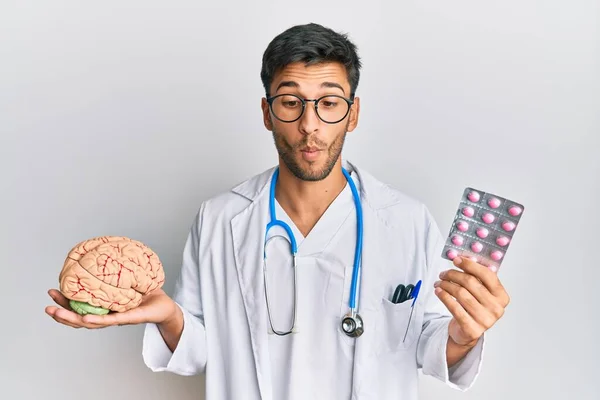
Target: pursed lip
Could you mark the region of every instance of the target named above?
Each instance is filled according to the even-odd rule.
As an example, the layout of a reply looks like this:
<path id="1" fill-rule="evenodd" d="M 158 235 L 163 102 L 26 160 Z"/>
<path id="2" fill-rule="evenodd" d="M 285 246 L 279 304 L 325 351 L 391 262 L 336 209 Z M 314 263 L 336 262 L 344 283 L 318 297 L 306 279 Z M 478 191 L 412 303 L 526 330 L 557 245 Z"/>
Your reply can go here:
<path id="1" fill-rule="evenodd" d="M 303 152 L 307 152 L 311 153 L 313 152 L 320 151 L 321 149 L 314 147 L 307 147 L 300 150 Z"/>

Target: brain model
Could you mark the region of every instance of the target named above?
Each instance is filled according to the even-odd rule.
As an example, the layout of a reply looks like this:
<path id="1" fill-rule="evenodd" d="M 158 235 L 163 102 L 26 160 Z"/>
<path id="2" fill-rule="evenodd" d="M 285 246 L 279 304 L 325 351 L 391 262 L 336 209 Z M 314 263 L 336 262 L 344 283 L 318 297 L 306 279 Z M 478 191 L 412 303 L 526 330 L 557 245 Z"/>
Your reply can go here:
<path id="1" fill-rule="evenodd" d="M 63 295 L 69 299 L 72 309 L 80 314 L 106 314 L 110 311 L 121 312 L 129 310 L 138 306 L 143 296 L 163 286 L 164 280 L 164 273 L 162 265 L 157 255 L 141 242 L 124 237 L 114 236 L 102 236 L 83 241 L 77 244 L 68 254 L 59 277 L 59 288 Z"/>

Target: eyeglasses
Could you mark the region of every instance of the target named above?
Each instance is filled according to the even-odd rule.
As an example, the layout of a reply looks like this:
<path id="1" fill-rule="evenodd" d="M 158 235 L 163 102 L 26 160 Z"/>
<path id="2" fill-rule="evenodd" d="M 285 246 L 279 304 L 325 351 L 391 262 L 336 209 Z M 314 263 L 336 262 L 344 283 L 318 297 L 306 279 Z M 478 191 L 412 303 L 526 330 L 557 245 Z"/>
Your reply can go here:
<path id="1" fill-rule="evenodd" d="M 334 124 L 340 122 L 347 116 L 354 101 L 338 95 L 329 95 L 323 96 L 317 99 L 303 99 L 296 95 L 290 94 L 281 94 L 267 98 L 271 111 L 276 118 L 283 122 L 289 123 L 297 121 L 303 114 L 306 108 L 307 102 L 313 102 L 315 106 L 315 111 L 318 117 L 325 123 Z"/>

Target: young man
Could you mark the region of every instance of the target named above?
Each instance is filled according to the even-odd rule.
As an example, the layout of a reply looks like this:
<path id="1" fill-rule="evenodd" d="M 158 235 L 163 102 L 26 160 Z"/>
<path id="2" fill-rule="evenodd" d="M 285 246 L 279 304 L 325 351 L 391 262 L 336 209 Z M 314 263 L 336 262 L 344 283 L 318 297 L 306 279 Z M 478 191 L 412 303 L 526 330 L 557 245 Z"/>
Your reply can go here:
<path id="1" fill-rule="evenodd" d="M 292 27 L 275 38 L 264 52 L 261 76 L 267 96 L 261 101 L 265 128 L 272 132 L 280 164 L 255 176 L 224 193 L 202 203 L 185 245 L 182 267 L 173 298 L 160 291 L 147 296 L 139 307 L 124 313 L 82 317 L 69 310 L 67 300 L 53 289 L 51 297 L 65 309 L 50 306 L 46 312 L 59 322 L 76 327 L 98 328 L 119 324 L 146 324 L 143 347 L 144 362 L 154 371 L 168 371 L 184 375 L 206 373 L 206 399 L 348 399 L 417 398 L 418 368 L 457 389 L 469 389 L 480 371 L 484 334 L 502 315 L 510 299 L 494 271 L 469 260 L 454 259 L 455 270 L 440 256 L 444 239 L 426 206 L 380 181 L 340 156 L 346 135 L 357 127 L 361 100 L 355 96 L 359 80 L 360 62 L 355 46 L 345 36 L 315 24 Z M 422 284 L 402 301 L 394 301 L 398 284 L 413 285 Z"/>

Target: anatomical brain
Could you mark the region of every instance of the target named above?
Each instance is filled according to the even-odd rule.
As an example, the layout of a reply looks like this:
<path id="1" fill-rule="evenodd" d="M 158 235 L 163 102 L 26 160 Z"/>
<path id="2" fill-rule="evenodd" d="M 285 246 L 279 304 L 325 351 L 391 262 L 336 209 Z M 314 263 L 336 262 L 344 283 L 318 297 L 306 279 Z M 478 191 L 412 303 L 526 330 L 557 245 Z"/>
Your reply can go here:
<path id="1" fill-rule="evenodd" d="M 70 305 L 77 312 L 81 314 L 105 314 L 110 311 L 121 312 L 129 310 L 136 307 L 141 303 L 142 297 L 161 287 L 165 279 L 162 265 L 157 255 L 149 248 L 141 242 L 126 237 L 116 236 L 104 236 L 89 239 L 79 243 L 69 251 L 61 272 L 59 276 L 60 290 L 64 296 L 70 299 Z"/>

